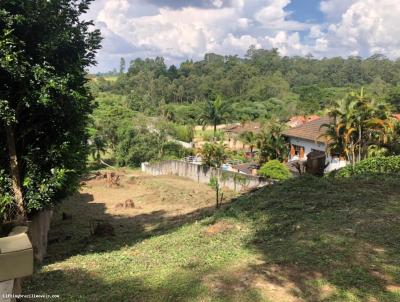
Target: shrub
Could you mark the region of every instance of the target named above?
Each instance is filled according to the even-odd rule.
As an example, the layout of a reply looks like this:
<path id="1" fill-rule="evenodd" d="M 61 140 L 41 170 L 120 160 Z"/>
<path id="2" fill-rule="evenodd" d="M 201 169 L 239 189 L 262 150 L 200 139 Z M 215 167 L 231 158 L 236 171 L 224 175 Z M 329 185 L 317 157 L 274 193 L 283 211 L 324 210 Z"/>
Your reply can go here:
<path id="1" fill-rule="evenodd" d="M 214 138 L 218 141 L 222 141 L 224 138 L 224 132 L 220 131 L 216 131 L 215 135 L 214 137 L 214 132 L 211 130 L 204 130 L 202 134 L 202 138 L 204 141 L 208 141 L 210 142 L 214 140 Z"/>
<path id="2" fill-rule="evenodd" d="M 116 154 L 117 164 L 120 166 L 124 166 L 139 167 L 142 162 L 150 161 L 156 159 L 158 159 L 161 142 L 158 139 L 157 134 L 151 133 L 145 129 L 141 129 L 130 128 L 120 131 L 119 138 L 120 141 L 118 145 L 116 150 Z"/>
<path id="3" fill-rule="evenodd" d="M 339 177 L 364 176 L 375 174 L 400 174 L 400 156 L 392 156 L 386 157 L 380 156 L 382 157 L 376 157 L 363 160 L 356 164 L 354 167 L 350 165 L 343 168 L 337 171 L 332 172 L 330 175 L 331 176 Z"/>
<path id="4" fill-rule="evenodd" d="M 163 145 L 163 153 L 162 160 L 175 159 L 179 159 L 192 155 L 194 155 L 194 150 L 185 148 L 179 144 L 174 142 L 168 142 Z"/>
<path id="5" fill-rule="evenodd" d="M 286 165 L 282 163 L 277 160 L 271 160 L 263 165 L 260 169 L 259 171 L 259 175 L 269 178 L 279 180 L 286 180 L 292 177 L 292 175 L 289 169 Z"/>
<path id="6" fill-rule="evenodd" d="M 203 147 L 201 154 L 203 163 L 208 166 L 216 167 L 220 167 L 225 161 L 227 157 L 226 148 L 223 144 L 219 143 L 206 143 Z"/>
<path id="7" fill-rule="evenodd" d="M 192 149 L 187 149 L 175 142 L 168 141 L 164 133 L 151 132 L 145 128 L 136 128 L 132 126 L 129 126 L 125 129 L 120 129 L 119 134 L 119 143 L 116 149 L 116 154 L 117 164 L 120 166 L 124 166 L 139 167 L 142 162 L 151 162 L 163 160 L 178 159 L 194 154 Z"/>
<path id="8" fill-rule="evenodd" d="M 191 142 L 193 140 L 194 132 L 192 127 L 190 126 L 174 124 L 172 127 L 172 131 L 174 131 L 170 134 L 173 136 L 177 139 L 181 141 L 187 142 Z"/>
<path id="9" fill-rule="evenodd" d="M 156 126 L 160 131 L 164 131 L 169 135 L 178 140 L 185 142 L 190 142 L 193 140 L 194 134 L 194 130 L 192 126 L 188 125 L 183 125 L 167 121 L 159 121 Z"/>

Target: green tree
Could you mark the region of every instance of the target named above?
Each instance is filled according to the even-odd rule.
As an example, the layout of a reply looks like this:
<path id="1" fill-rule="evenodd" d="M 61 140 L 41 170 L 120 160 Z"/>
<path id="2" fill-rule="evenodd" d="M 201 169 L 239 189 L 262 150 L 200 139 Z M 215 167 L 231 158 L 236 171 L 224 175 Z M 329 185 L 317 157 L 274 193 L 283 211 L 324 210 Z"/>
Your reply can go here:
<path id="1" fill-rule="evenodd" d="M 100 163 L 101 159 L 101 154 L 106 152 L 106 143 L 104 139 L 104 138 L 97 134 L 96 134 L 92 136 L 89 147 L 90 147 L 90 152 L 93 158 L 93 159 L 97 161 L 97 163 Z"/>
<path id="2" fill-rule="evenodd" d="M 241 141 L 250 147 L 250 151 L 253 155 L 253 151 L 254 149 L 257 145 L 257 138 L 253 131 L 244 131 L 240 136 Z"/>
<path id="3" fill-rule="evenodd" d="M 87 12 L 91 0 L 28 0 L 17 1 L 11 0 L 3 0 L 0 4 L 0 129 L 4 129 L 0 135 L 0 170 L 4 170 L 11 177 L 13 193 L 19 216 L 25 220 L 27 213 L 49 206 L 74 186 L 84 166 L 87 152 L 86 145 L 86 135 L 87 117 L 92 108 L 90 93 L 85 85 L 87 81 L 85 68 L 95 63 L 95 55 L 100 46 L 100 31 L 89 31 L 93 23 L 81 20 L 81 15 Z"/>
<path id="4" fill-rule="evenodd" d="M 129 125 L 125 128 L 120 129 L 119 134 L 119 142 L 117 146 L 116 153 L 117 164 L 120 166 L 124 166 L 139 167 L 142 162 L 144 162 L 158 159 L 161 151 L 160 146 L 166 141 L 160 141 L 160 137 L 155 133 L 151 133 L 145 128 L 136 128 Z"/>
<path id="5" fill-rule="evenodd" d="M 394 120 L 391 116 L 391 108 L 385 101 L 377 100 L 365 94 L 363 89 L 358 92 L 351 92 L 346 98 L 339 101 L 327 112 L 332 119 L 332 123 L 322 126 L 327 128 L 327 132 L 323 135 L 328 139 L 328 150 L 334 150 L 339 154 L 344 154 L 347 160 L 351 161 L 353 165 L 367 156 L 371 145 L 382 146 L 386 144 L 394 134 Z"/>
<path id="6" fill-rule="evenodd" d="M 209 184 L 216 192 L 216 208 L 218 209 L 220 205 L 220 201 L 221 201 L 223 197 L 223 193 L 221 192 L 221 188 L 219 179 L 221 175 L 220 174 L 221 171 L 219 169 L 227 158 L 226 147 L 221 143 L 207 143 L 203 146 L 201 154 L 203 163 L 208 166 L 213 167 L 218 169 L 214 170 L 215 174 L 211 176 Z"/>
<path id="7" fill-rule="evenodd" d="M 213 101 L 208 101 L 205 105 L 203 111 L 203 113 L 200 118 L 199 121 L 204 127 L 208 124 L 212 124 L 213 125 L 214 135 L 216 134 L 217 129 L 217 125 L 221 124 L 226 121 L 227 116 L 228 112 L 228 103 L 223 102 L 221 97 L 219 96 Z"/>
<path id="8" fill-rule="evenodd" d="M 222 201 L 223 197 L 223 193 L 221 192 L 221 188 L 218 176 L 212 175 L 209 182 L 209 186 L 215 191 L 216 195 L 216 208 L 218 209 L 220 206 L 220 202 Z"/>
<path id="9" fill-rule="evenodd" d="M 205 143 L 203 147 L 201 153 L 202 159 L 204 164 L 208 166 L 219 168 L 224 163 L 227 158 L 226 147 L 221 143 Z"/>
<path id="10" fill-rule="evenodd" d="M 124 74 L 126 67 L 126 63 L 124 58 L 122 57 L 121 56 L 120 63 L 120 68 L 119 73 L 120 75 Z"/>

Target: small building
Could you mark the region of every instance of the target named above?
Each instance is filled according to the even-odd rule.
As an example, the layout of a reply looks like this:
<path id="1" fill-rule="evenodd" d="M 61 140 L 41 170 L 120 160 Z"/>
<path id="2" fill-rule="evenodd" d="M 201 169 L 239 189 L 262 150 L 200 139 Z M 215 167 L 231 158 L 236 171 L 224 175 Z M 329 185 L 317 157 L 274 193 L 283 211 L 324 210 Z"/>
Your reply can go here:
<path id="1" fill-rule="evenodd" d="M 243 124 L 233 124 L 227 125 L 224 130 L 227 137 L 227 141 L 226 143 L 229 149 L 238 151 L 239 150 L 250 150 L 250 146 L 247 146 L 241 139 L 241 135 L 246 132 L 252 132 L 256 135 L 262 131 L 262 127 L 261 123 L 257 122 L 247 122 Z M 246 158 L 252 158 L 255 156 L 250 156 Z"/>
<path id="2" fill-rule="evenodd" d="M 325 137 L 322 136 L 325 133 L 324 124 L 328 124 L 332 122 L 331 118 L 327 117 L 322 117 L 305 123 L 301 125 L 287 130 L 282 133 L 286 136 L 289 142 L 290 146 L 289 162 L 303 161 L 307 161 L 307 155 L 313 151 L 326 152 L 326 146 L 327 142 Z M 326 154 L 326 166 L 325 173 L 346 166 L 347 162 L 346 160 L 337 156 Z"/>
<path id="3" fill-rule="evenodd" d="M 244 133 L 247 132 L 259 133 L 262 129 L 262 125 L 258 122 L 247 122 L 243 124 L 235 124 L 227 125 L 224 132 L 231 136 L 239 136 Z"/>

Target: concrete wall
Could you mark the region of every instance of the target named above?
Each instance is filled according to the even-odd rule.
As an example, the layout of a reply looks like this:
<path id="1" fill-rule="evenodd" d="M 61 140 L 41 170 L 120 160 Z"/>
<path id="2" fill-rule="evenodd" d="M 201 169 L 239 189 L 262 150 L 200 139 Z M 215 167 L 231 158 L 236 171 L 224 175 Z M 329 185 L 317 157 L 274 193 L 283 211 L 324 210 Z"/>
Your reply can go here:
<path id="1" fill-rule="evenodd" d="M 234 191 L 238 191 L 260 187 L 274 183 L 273 181 L 265 178 L 233 172 L 223 171 L 220 169 L 211 168 L 204 165 L 199 165 L 183 161 L 172 160 L 170 161 L 165 161 L 158 163 L 151 164 L 147 163 L 142 163 L 142 171 L 149 174 L 157 176 L 158 175 L 175 175 L 188 178 L 200 183 L 209 184 L 211 176 L 218 176 L 222 187 L 226 187 Z"/>
<path id="2" fill-rule="evenodd" d="M 37 262 L 42 263 L 43 259 L 47 252 L 48 234 L 50 227 L 53 211 L 51 210 L 44 210 L 39 212 L 33 217 L 32 221 L 27 222 L 29 227 L 28 234 L 32 244 L 34 253 L 34 257 Z"/>

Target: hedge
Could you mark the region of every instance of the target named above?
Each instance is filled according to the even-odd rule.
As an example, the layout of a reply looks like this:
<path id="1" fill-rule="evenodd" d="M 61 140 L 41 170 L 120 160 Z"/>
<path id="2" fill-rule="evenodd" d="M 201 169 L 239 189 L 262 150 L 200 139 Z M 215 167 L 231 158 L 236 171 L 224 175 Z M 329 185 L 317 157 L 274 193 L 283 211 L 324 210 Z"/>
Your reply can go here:
<path id="1" fill-rule="evenodd" d="M 332 172 L 331 175 L 338 177 L 364 176 L 375 174 L 400 174 L 400 156 L 390 156 L 386 157 L 380 156 L 382 157 L 376 157 L 363 160 L 356 164 L 355 166 L 349 165 L 337 171 Z"/>
<path id="2" fill-rule="evenodd" d="M 289 169 L 286 165 L 282 163 L 277 160 L 271 160 L 263 165 L 260 169 L 258 173 L 262 176 L 272 179 L 279 180 L 286 180 L 292 177 L 292 175 Z"/>

